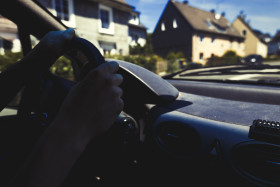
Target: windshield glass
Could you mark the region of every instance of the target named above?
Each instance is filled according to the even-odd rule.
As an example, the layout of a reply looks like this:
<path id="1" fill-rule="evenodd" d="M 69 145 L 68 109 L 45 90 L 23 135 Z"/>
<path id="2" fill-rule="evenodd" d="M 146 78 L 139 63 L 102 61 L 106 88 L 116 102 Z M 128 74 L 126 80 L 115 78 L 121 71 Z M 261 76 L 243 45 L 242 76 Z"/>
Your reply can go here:
<path id="1" fill-rule="evenodd" d="M 249 0 L 245 1 L 237 0 L 162 0 L 158 1 L 152 0 L 119 0 L 101 1 L 97 0 L 91 1 L 59 0 L 36 0 L 67 26 L 75 29 L 77 34 L 93 43 L 106 58 L 118 59 L 137 64 L 167 79 L 197 80 L 206 81 L 233 81 L 240 82 L 244 81 L 267 84 L 279 84 L 280 76 L 280 10 L 280 0 Z M 0 17 L 2 20 L 0 46 L 0 54 L 4 60 L 9 53 L 21 48 L 18 37 L 11 38 L 8 31 L 9 23 L 4 18 Z M 70 62 L 66 61 L 67 67 L 53 67 L 52 72 L 64 75 L 69 79 L 73 80 L 73 72 Z M 7 66 L 1 62 L 0 71 Z"/>

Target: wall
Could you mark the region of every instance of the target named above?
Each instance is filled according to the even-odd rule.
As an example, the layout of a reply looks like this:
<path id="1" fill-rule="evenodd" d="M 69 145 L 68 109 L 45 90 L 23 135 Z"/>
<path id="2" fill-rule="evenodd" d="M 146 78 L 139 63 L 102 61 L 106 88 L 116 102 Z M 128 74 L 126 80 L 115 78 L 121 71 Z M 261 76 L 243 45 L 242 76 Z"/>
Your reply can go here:
<path id="1" fill-rule="evenodd" d="M 246 31 L 246 35 L 244 35 L 245 39 L 245 54 L 246 56 L 250 54 L 259 54 L 266 58 L 267 54 L 267 47 L 265 44 L 261 43 L 257 37 L 240 19 L 241 18 L 237 18 L 233 23 L 233 25 L 243 36 L 243 32 L 244 30 Z"/>
<path id="2" fill-rule="evenodd" d="M 187 59 L 191 60 L 192 58 L 192 34 L 193 30 L 190 25 L 189 25 L 178 11 L 171 2 L 169 2 L 164 11 L 159 21 L 158 22 L 152 35 L 152 41 L 155 53 L 156 53 L 161 56 L 164 57 L 171 51 L 177 52 L 179 51 L 183 52 L 183 53 Z M 177 27 L 175 29 L 173 23 L 175 19 Z M 162 29 L 162 23 L 163 23 L 165 27 L 165 28 L 164 32 Z"/>
<path id="3" fill-rule="evenodd" d="M 192 61 L 194 62 L 198 62 L 204 64 L 206 63 L 207 59 L 211 57 L 211 55 L 220 56 L 222 56 L 226 51 L 231 50 L 235 51 L 239 56 L 244 56 L 245 51 L 245 46 L 244 42 L 241 41 L 239 42 L 235 39 L 232 40 L 232 43 L 229 37 L 224 37 L 211 34 L 203 33 L 198 33 L 193 35 L 193 57 Z M 200 59 L 200 53 L 203 53 L 203 59 Z M 203 35 L 203 39 L 201 42 L 200 37 L 202 35 Z M 213 42 L 212 41 L 212 37 L 214 37 L 215 38 Z"/>
<path id="4" fill-rule="evenodd" d="M 265 44 L 261 42 L 257 42 L 257 52 L 255 53 L 259 54 L 265 58 L 267 57 L 268 51 L 268 46 Z"/>
<path id="5" fill-rule="evenodd" d="M 129 54 L 129 48 L 128 25 L 127 25 L 130 14 L 127 12 L 120 11 L 116 9 L 112 9 L 113 13 L 113 20 L 114 30 L 113 34 L 109 34 L 101 33 L 99 29 L 98 8 L 98 3 L 86 1 L 73 0 L 74 8 L 73 14 L 75 14 L 74 19 L 75 17 L 74 24 L 68 25 L 69 26 L 75 25 L 75 29 L 77 33 L 80 37 L 83 37 L 93 43 L 99 50 L 103 55 L 104 53 L 102 46 L 107 46 L 111 45 L 115 48 L 111 52 L 111 54 L 120 54 L 120 53 L 125 55 Z M 52 0 L 38 0 L 53 13 L 55 12 L 53 9 Z"/>

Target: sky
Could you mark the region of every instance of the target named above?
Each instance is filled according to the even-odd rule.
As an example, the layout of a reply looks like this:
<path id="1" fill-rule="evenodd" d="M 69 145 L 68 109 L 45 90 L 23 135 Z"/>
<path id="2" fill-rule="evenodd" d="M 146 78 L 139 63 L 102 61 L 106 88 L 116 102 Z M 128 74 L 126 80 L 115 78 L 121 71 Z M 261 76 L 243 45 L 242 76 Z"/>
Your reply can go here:
<path id="1" fill-rule="evenodd" d="M 226 13 L 225 17 L 232 23 L 242 10 L 246 16 L 246 20 L 249 21 L 251 28 L 259 30 L 264 33 L 268 33 L 272 36 L 276 35 L 277 30 L 280 30 L 280 0 L 188 0 L 189 5 L 203 10 L 210 11 L 211 9 L 215 9 L 216 13 L 220 13 L 224 12 Z M 124 0 L 129 4 L 135 7 L 137 11 L 140 11 L 140 19 L 141 23 L 145 25 L 148 29 L 148 33 L 152 33 L 165 7 L 169 0 Z M 182 2 L 182 0 L 177 0 L 178 2 Z"/>

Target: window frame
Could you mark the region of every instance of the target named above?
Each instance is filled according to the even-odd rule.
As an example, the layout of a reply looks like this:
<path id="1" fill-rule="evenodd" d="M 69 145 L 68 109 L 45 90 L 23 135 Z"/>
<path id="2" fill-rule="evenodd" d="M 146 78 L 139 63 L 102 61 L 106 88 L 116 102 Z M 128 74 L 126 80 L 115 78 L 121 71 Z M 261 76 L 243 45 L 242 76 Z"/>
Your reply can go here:
<path id="1" fill-rule="evenodd" d="M 114 35 L 114 30 L 113 13 L 113 9 L 110 7 L 100 4 L 99 3 L 98 12 L 98 24 L 99 32 L 105 34 Z M 101 10 L 104 10 L 109 12 L 109 27 L 107 28 L 103 28 L 102 25 L 101 14 Z"/>

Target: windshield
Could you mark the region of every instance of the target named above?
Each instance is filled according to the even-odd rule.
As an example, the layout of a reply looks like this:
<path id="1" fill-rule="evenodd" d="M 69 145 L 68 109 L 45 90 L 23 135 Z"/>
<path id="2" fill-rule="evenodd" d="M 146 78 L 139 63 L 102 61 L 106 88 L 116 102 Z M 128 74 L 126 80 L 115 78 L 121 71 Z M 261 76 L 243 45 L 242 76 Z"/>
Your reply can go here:
<path id="1" fill-rule="evenodd" d="M 245 1 L 237 0 L 191 0 L 187 1 L 179 0 L 119 0 L 101 1 L 97 0 L 91 1 L 57 0 L 52 1 L 42 0 L 36 0 L 65 25 L 75 29 L 77 34 L 93 43 L 106 58 L 124 60 L 141 66 L 167 79 L 195 80 L 204 81 L 218 81 L 253 82 L 259 84 L 279 84 L 280 76 L 280 10 L 280 0 L 249 0 Z M 4 60 L 0 67 L 0 72 L 8 66 L 6 58 L 19 59 L 20 44 L 15 25 L 0 16 L 1 25 L 0 56 Z M 73 81 L 73 70 L 70 62 L 63 58 L 63 64 L 53 66 L 52 71 Z"/>

